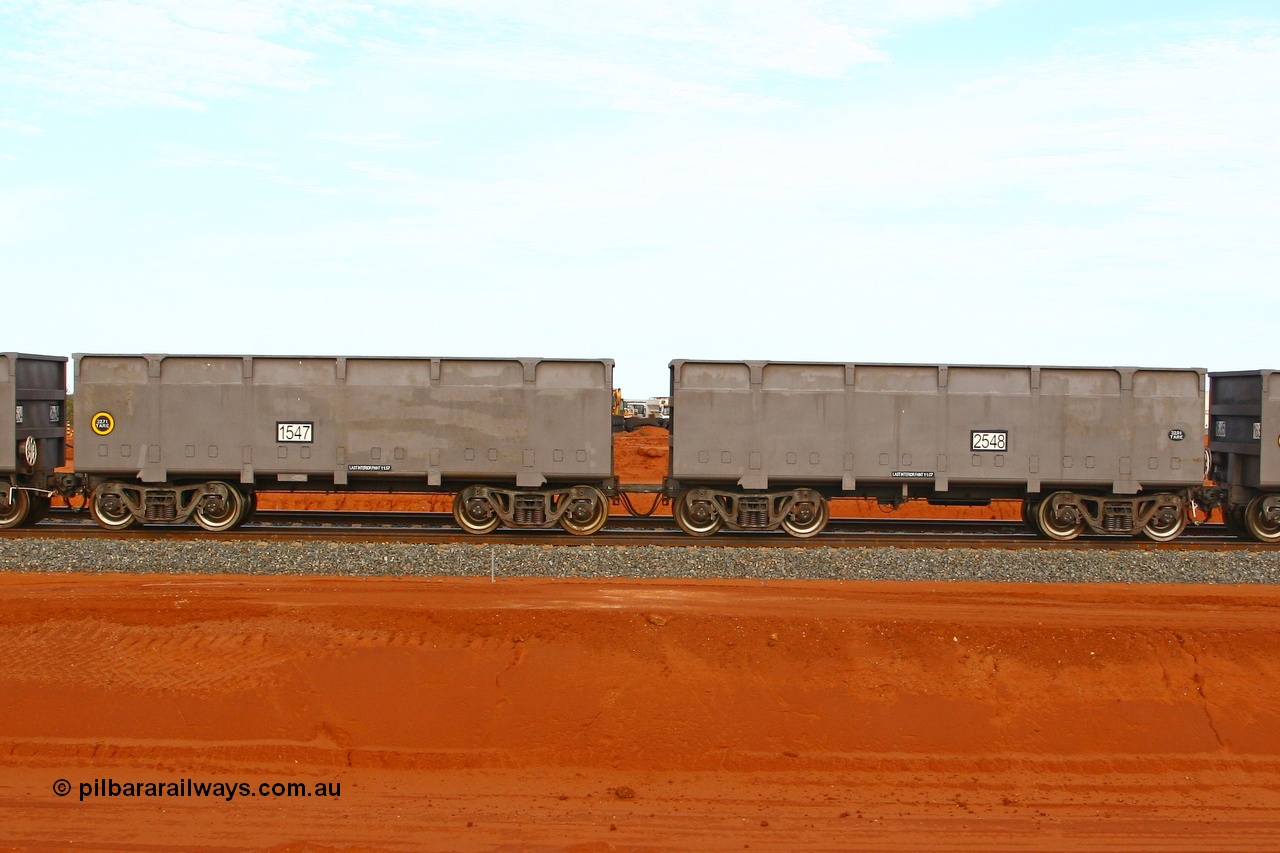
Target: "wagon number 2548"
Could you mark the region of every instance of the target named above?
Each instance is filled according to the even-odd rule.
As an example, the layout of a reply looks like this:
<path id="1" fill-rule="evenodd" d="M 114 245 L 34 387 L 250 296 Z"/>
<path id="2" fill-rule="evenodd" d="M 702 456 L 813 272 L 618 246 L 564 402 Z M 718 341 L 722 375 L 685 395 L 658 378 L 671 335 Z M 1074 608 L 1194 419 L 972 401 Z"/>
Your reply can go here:
<path id="1" fill-rule="evenodd" d="M 978 451 L 1005 451 L 1007 447 L 1008 431 L 971 431 L 971 450 Z"/>

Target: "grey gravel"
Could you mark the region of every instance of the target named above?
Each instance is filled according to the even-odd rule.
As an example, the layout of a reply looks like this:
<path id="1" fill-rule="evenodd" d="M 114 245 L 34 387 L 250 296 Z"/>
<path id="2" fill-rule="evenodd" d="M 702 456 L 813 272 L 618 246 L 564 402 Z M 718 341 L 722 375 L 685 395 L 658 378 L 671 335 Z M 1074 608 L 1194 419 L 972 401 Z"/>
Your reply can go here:
<path id="1" fill-rule="evenodd" d="M 148 539 L 87 540 L 17 538 L 0 540 L 0 571 L 336 575 L 365 576 L 519 576 L 593 578 L 710 578 L 1173 583 L 1280 583 L 1280 551 L 1247 551 L 1060 549 L 1030 549 L 786 548 L 463 544 L 350 543 L 315 541 L 278 542 L 234 540 L 169 541 Z"/>

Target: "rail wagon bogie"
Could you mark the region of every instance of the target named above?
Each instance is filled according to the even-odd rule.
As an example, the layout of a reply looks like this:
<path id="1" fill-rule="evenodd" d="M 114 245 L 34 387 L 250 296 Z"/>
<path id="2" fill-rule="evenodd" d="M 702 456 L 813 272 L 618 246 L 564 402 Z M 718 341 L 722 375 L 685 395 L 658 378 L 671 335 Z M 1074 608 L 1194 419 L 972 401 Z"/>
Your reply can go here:
<path id="1" fill-rule="evenodd" d="M 1142 533 L 1161 542 L 1182 532 L 1203 475 L 1201 444 L 1205 370 L 1177 369 L 675 360 L 670 364 L 673 429 L 669 490 L 677 523 L 691 535 L 709 535 L 719 529 L 782 529 L 801 538 L 817 534 L 829 518 L 828 500 L 840 496 L 872 497 L 893 504 L 919 497 L 938 503 L 981 504 L 1000 497 L 1024 500 L 1024 519 L 1046 537 L 1067 541 L 1083 533 Z"/>
<path id="2" fill-rule="evenodd" d="M 80 473 L 87 478 L 91 514 L 105 527 L 121 529 L 142 523 L 180 523 L 192 520 L 212 531 L 232 530 L 252 512 L 256 490 L 457 492 L 454 515 L 464 530 L 482 534 L 502 524 L 514 527 L 563 527 L 573 533 L 593 533 L 607 513 L 607 493 L 612 487 L 610 411 L 613 361 L 603 360 L 144 355 L 75 355 Z"/>

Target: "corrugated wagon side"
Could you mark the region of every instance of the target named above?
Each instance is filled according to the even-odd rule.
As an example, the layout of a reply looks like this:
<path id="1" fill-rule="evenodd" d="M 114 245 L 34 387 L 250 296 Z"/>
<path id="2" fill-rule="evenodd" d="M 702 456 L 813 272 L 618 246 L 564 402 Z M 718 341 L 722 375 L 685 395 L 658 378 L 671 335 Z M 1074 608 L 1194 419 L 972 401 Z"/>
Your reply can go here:
<path id="1" fill-rule="evenodd" d="M 1229 527 L 1238 534 L 1266 542 L 1280 542 L 1280 373 L 1271 370 L 1210 373 L 1209 442 L 1212 479 L 1225 490 L 1224 517 Z"/>
<path id="2" fill-rule="evenodd" d="M 55 469 L 65 463 L 66 357 L 61 357 L 8 352 L 0 354 L 0 397 L 14 418 L 0 418 L 0 529 L 35 523 L 47 513 L 56 483 Z"/>
<path id="3" fill-rule="evenodd" d="M 707 536 L 723 525 L 745 529 L 781 527 L 796 536 L 813 536 L 827 523 L 827 498 L 840 495 L 874 497 L 891 504 L 918 497 L 939 503 L 982 503 L 998 497 L 1023 499 L 1028 522 L 1050 537 L 1068 540 L 1082 532 L 1144 533 L 1155 539 L 1174 538 L 1185 526 L 1192 489 L 1201 486 L 1205 372 L 1197 369 L 691 361 L 671 362 L 673 422 L 671 480 L 676 518 L 689 533 Z"/>
<path id="4" fill-rule="evenodd" d="M 607 518 L 606 491 L 612 486 L 611 438 L 612 360 L 142 355 L 76 355 L 77 426 L 84 438 L 76 461 L 92 485 L 91 511 L 108 527 L 193 519 L 210 530 L 228 529 L 243 521 L 256 489 L 341 489 L 391 491 L 456 491 L 455 518 L 470 532 L 486 532 L 503 523 L 520 527 L 562 526 L 574 533 L 593 533 Z"/>

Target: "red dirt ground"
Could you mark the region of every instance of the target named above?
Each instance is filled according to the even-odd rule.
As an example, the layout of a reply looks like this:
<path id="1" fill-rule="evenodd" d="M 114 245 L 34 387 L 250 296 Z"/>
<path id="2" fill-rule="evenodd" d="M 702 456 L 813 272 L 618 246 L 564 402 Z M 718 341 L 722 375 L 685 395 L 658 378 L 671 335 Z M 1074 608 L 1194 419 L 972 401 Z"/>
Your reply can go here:
<path id="1" fill-rule="evenodd" d="M 1251 587 L 704 581 L 605 581 L 212 576 L 3 574 L 0 582 L 0 850 L 473 851 L 477 853 L 752 850 L 1265 850 L 1280 841 L 1280 587 Z M 122 783 L 339 783 L 339 797 L 79 797 L 96 778 Z M 52 790 L 60 778 L 72 787 L 64 798 Z"/>

